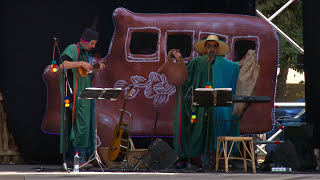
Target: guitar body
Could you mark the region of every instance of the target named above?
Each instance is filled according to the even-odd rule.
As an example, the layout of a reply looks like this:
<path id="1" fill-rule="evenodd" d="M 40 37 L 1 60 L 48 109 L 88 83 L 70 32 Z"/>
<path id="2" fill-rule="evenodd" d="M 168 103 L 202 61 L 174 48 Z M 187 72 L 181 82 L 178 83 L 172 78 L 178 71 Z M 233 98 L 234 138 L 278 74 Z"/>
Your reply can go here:
<path id="1" fill-rule="evenodd" d="M 79 73 L 82 77 L 86 77 L 88 75 L 88 71 L 85 69 L 81 67 L 78 67 L 78 71 Z"/>
<path id="2" fill-rule="evenodd" d="M 117 161 L 119 162 L 123 161 L 126 155 L 129 142 L 129 131 L 127 128 L 129 127 L 125 124 L 121 124 L 119 128 L 119 124 L 115 126 L 113 136 L 112 142 L 110 148 L 109 146 L 108 155 L 108 159 L 113 161 Z"/>
<path id="3" fill-rule="evenodd" d="M 112 142 L 109 148 L 108 153 L 108 159 L 112 161 L 119 161 L 119 162 L 123 161 L 127 154 L 127 151 L 129 147 L 129 143 L 130 131 L 128 124 L 123 123 L 123 118 L 125 110 L 126 104 L 126 102 L 129 96 L 131 96 L 134 89 L 134 86 L 131 86 L 129 91 L 127 95 L 124 99 L 123 108 L 121 109 L 121 113 L 119 123 L 115 126 L 113 136 Z"/>

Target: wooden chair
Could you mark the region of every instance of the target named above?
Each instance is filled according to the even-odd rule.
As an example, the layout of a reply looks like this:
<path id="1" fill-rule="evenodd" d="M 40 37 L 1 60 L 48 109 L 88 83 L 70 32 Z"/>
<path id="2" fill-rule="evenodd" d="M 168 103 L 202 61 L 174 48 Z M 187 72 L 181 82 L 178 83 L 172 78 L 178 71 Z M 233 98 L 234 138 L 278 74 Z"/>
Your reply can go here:
<path id="1" fill-rule="evenodd" d="M 230 159 L 234 159 L 243 160 L 244 170 L 246 173 L 247 171 L 247 160 L 251 160 L 252 162 L 253 173 L 256 173 L 255 160 L 254 150 L 253 143 L 253 138 L 251 137 L 240 137 L 226 136 L 217 137 L 216 161 L 216 171 L 218 171 L 219 160 L 224 158 L 225 162 L 225 172 L 229 173 L 228 164 L 228 160 Z M 230 157 L 230 156 L 235 143 L 239 151 L 241 157 Z M 242 152 L 239 146 L 238 142 L 242 142 L 243 147 Z M 228 153 L 228 151 L 228 142 L 232 142 L 230 148 Z M 247 159 L 246 155 L 248 152 L 250 159 Z M 222 148 L 220 152 L 220 147 L 222 143 Z M 222 151 L 223 153 L 223 158 L 222 155 Z M 248 147 L 247 145 L 246 143 L 248 143 Z"/>

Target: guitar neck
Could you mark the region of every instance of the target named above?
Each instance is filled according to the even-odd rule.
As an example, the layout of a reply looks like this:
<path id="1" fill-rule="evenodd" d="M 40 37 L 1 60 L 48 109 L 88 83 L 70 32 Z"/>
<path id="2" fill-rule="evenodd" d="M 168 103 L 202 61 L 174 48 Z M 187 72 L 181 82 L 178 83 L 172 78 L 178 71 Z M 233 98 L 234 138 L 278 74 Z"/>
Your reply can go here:
<path id="1" fill-rule="evenodd" d="M 93 66 L 92 70 L 96 70 L 99 69 L 100 65 L 100 63 L 106 64 L 106 60 L 102 61 L 100 61 L 100 62 L 93 65 L 91 66 Z"/>
<path id="2" fill-rule="evenodd" d="M 123 122 L 124 111 L 125 111 L 127 101 L 129 96 L 131 96 L 132 92 L 134 88 L 135 87 L 131 86 L 129 91 L 128 92 L 128 93 L 125 97 L 123 103 L 122 109 L 120 117 L 119 124 L 122 124 Z"/>
<path id="3" fill-rule="evenodd" d="M 91 69 L 95 70 L 93 69 L 98 69 L 100 65 L 98 62 L 97 64 L 91 65 L 94 67 Z"/>
<path id="4" fill-rule="evenodd" d="M 126 97 L 124 100 L 124 101 L 121 113 L 119 123 L 120 124 L 124 123 L 123 122 L 123 118 L 126 105 L 127 99 Z"/>

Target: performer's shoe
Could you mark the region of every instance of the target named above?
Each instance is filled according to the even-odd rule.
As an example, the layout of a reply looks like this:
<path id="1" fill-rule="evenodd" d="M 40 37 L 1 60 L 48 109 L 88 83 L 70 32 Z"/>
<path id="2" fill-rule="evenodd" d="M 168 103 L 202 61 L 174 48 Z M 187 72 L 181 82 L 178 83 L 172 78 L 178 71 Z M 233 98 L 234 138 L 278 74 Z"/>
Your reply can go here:
<path id="1" fill-rule="evenodd" d="M 68 161 L 70 162 L 66 163 L 68 169 L 73 169 L 73 165 L 74 167 L 73 162 L 74 161 Z"/>
<path id="2" fill-rule="evenodd" d="M 62 165 L 61 169 L 64 170 L 69 171 L 68 164 L 66 163 L 62 163 Z"/>
<path id="3" fill-rule="evenodd" d="M 207 163 L 201 164 L 200 169 L 205 170 L 213 170 L 215 167 L 214 163 L 210 160 L 209 161 L 205 162 Z M 220 164 L 219 165 L 220 167 Z"/>
<path id="4" fill-rule="evenodd" d="M 187 163 L 189 162 L 182 160 L 180 160 L 176 165 L 176 169 L 184 169 L 187 167 Z"/>

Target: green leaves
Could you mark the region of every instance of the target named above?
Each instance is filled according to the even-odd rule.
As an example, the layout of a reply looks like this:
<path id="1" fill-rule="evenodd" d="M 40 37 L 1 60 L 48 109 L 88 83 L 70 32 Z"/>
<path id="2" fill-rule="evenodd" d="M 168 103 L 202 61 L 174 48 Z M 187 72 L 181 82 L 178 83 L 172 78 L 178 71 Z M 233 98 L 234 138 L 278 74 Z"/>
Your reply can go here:
<path id="1" fill-rule="evenodd" d="M 302 2 L 299 0 L 292 3 L 271 21 L 277 26 L 301 47 L 303 48 L 303 29 Z M 280 51 L 280 66 L 284 68 L 285 67 L 292 68 L 297 70 L 297 56 L 300 52 L 292 45 L 288 41 L 278 34 L 279 35 Z M 288 0 L 257 0 L 256 5 L 257 9 L 266 16 L 269 17 L 272 15 L 288 2 Z"/>

